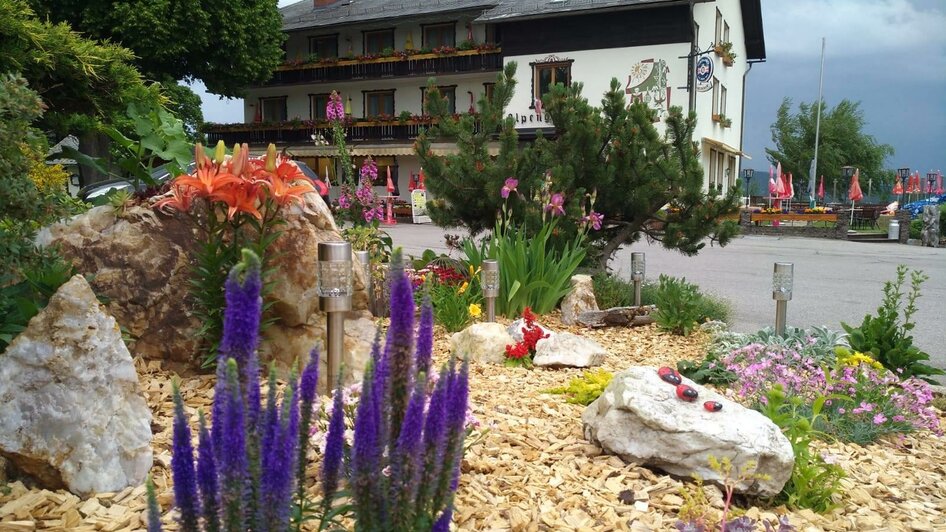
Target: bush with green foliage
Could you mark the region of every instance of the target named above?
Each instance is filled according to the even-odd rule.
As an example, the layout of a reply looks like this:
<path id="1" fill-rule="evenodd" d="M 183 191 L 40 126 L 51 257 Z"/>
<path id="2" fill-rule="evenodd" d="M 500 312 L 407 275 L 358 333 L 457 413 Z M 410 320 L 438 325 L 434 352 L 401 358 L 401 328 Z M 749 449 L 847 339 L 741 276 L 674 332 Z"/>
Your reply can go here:
<path id="1" fill-rule="evenodd" d="M 435 322 L 441 325 L 450 333 L 456 332 L 465 328 L 476 318 L 480 316 L 482 311 L 481 306 L 482 296 L 478 279 L 474 278 L 469 281 L 465 281 L 460 284 L 444 283 L 435 280 L 433 275 L 429 275 L 426 287 L 433 307 Z"/>
<path id="2" fill-rule="evenodd" d="M 655 295 L 657 310 L 652 314 L 658 327 L 663 330 L 678 335 L 688 335 L 696 329 L 699 322 L 709 319 L 727 321 L 730 313 L 730 307 L 725 301 L 702 294 L 697 285 L 686 282 L 685 278 L 677 278 L 661 274 L 659 279 Z"/>
<path id="3" fill-rule="evenodd" d="M 566 402 L 574 404 L 588 405 L 597 399 L 604 391 L 613 378 L 613 373 L 603 370 L 598 370 L 594 371 L 587 371 L 580 377 L 575 377 L 570 380 L 567 386 L 559 387 L 546 390 L 546 393 L 555 394 L 563 394 L 567 396 Z"/>
<path id="4" fill-rule="evenodd" d="M 905 377 L 915 376 L 931 382 L 931 376 L 944 374 L 943 370 L 928 365 L 929 355 L 913 345 L 913 338 L 909 333 L 916 325 L 910 320 L 917 309 L 916 302 L 919 297 L 922 283 L 928 279 L 921 271 L 915 270 L 911 272 L 911 290 L 907 295 L 906 307 L 902 307 L 902 322 L 901 311 L 904 296 L 903 287 L 909 269 L 904 264 L 897 267 L 897 276 L 895 281 L 887 281 L 883 287 L 884 299 L 875 316 L 870 314 L 866 315 L 860 326 L 856 327 L 841 323 L 848 335 L 848 341 L 852 350 L 868 354 L 887 368 Z"/>
<path id="5" fill-rule="evenodd" d="M 34 259 L 36 264 L 21 272 L 24 280 L 7 285 L 0 276 L 0 352 L 4 351 L 13 338 L 25 329 L 30 319 L 39 313 L 48 303 L 53 294 L 76 273 L 74 267 L 55 253 L 47 250 L 37 252 Z"/>

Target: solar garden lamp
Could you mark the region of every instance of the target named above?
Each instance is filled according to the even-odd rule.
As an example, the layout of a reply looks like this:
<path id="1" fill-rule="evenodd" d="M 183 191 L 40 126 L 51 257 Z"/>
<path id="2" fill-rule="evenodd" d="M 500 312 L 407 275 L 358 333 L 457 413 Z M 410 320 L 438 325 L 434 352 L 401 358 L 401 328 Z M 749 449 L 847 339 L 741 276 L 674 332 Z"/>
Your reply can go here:
<path id="1" fill-rule="evenodd" d="M 786 328 L 787 304 L 792 298 L 793 282 L 793 263 L 775 262 L 774 269 L 772 287 L 772 296 L 776 303 L 776 311 L 775 326 L 776 334 L 783 336 Z"/>
<path id="2" fill-rule="evenodd" d="M 495 301 L 499 294 L 500 280 L 500 275 L 499 262 L 494 259 L 488 259 L 483 261 L 481 269 L 481 284 L 484 297 L 486 301 L 487 315 L 487 322 L 495 322 Z"/>
<path id="3" fill-rule="evenodd" d="M 331 241 L 318 243 L 318 268 L 317 289 L 321 310 L 327 314 L 327 372 L 326 379 L 329 392 L 337 385 L 334 381 L 338 373 L 343 350 L 345 313 L 352 309 L 352 282 L 353 278 L 352 259 L 352 251 L 350 243 L 341 241 Z"/>
<path id="4" fill-rule="evenodd" d="M 639 307 L 641 304 L 641 289 L 645 274 L 645 252 L 632 252 L 631 257 L 631 277 L 634 287 L 634 305 Z"/>

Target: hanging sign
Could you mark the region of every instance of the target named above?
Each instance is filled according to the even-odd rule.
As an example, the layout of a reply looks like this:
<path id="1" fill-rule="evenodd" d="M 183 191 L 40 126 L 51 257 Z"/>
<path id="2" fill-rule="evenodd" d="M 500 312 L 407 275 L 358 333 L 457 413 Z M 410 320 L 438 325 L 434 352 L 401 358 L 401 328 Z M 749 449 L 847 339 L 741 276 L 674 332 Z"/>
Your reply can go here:
<path id="1" fill-rule="evenodd" d="M 423 223 L 431 223 L 431 218 L 429 217 L 426 204 L 427 200 L 427 191 L 424 189 L 414 189 L 411 193 L 412 221 L 416 224 Z"/>
<path id="2" fill-rule="evenodd" d="M 705 92 L 711 90 L 713 86 L 713 82 L 714 64 L 709 54 L 704 54 L 698 59 L 695 70 L 696 84 L 696 90 L 700 92 Z"/>

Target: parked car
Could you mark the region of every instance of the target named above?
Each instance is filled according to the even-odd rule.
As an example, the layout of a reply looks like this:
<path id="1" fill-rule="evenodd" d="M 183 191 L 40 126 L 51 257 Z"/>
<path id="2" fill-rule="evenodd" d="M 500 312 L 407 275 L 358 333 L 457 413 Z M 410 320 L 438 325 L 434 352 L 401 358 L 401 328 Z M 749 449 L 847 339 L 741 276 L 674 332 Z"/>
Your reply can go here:
<path id="1" fill-rule="evenodd" d="M 79 199 L 90 203 L 94 203 L 98 200 L 102 200 L 113 191 L 120 190 L 134 191 L 134 186 L 128 179 L 111 179 L 88 185 L 79 190 L 78 195 Z M 172 176 L 165 164 L 156 168 L 151 174 L 156 184 L 160 186 L 176 176 Z M 314 183 L 319 180 L 319 176 L 309 167 L 303 161 L 295 161 L 300 170 Z M 189 173 L 195 171 L 195 163 L 191 162 L 185 170 Z M 141 184 L 138 189 L 144 190 L 147 185 Z"/>

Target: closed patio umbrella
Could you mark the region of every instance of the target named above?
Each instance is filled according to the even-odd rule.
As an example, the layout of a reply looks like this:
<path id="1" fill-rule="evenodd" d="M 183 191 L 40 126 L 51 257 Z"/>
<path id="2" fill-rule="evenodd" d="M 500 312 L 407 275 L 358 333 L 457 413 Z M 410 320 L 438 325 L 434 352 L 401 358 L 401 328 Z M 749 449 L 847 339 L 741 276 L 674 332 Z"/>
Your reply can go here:
<path id="1" fill-rule="evenodd" d="M 852 201 L 851 218 L 850 224 L 853 224 L 854 208 L 854 202 L 861 201 L 864 197 L 859 184 L 859 169 L 857 169 L 853 175 L 848 195 L 848 198 Z"/>
<path id="2" fill-rule="evenodd" d="M 938 184 L 936 189 L 935 192 L 936 195 L 942 195 L 944 192 L 943 180 L 943 176 L 942 173 L 938 173 Z"/>
<path id="3" fill-rule="evenodd" d="M 823 201 L 825 193 L 824 188 L 824 177 L 822 174 L 821 178 L 817 193 L 817 197 Z"/>
<path id="4" fill-rule="evenodd" d="M 895 183 L 892 190 L 892 193 L 897 196 L 903 194 L 904 190 L 902 182 L 899 176 L 895 178 Z"/>

